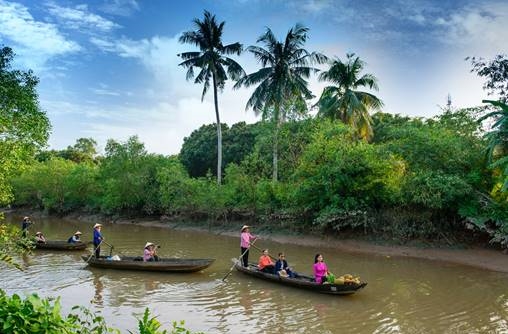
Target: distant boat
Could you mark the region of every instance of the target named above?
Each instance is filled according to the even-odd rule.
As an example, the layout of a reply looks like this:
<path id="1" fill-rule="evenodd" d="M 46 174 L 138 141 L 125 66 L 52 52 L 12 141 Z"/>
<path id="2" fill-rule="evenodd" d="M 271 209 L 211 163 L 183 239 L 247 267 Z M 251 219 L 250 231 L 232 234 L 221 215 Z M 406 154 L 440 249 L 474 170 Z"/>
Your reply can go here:
<path id="1" fill-rule="evenodd" d="M 274 274 L 266 273 L 258 270 L 257 265 L 251 264 L 247 267 L 243 267 L 239 261 L 235 259 L 235 267 L 238 271 L 251 276 L 280 284 L 327 294 L 342 295 L 352 294 L 366 286 L 367 282 L 362 282 L 359 284 L 355 283 L 337 284 L 319 284 L 315 282 L 313 277 L 297 273 L 295 278 L 284 277 Z"/>
<path id="2" fill-rule="evenodd" d="M 86 243 L 81 242 L 73 243 L 69 243 L 65 240 L 52 240 L 48 240 L 44 243 L 33 243 L 35 244 L 35 248 L 39 249 L 56 250 L 68 250 L 72 251 L 77 250 L 82 250 L 86 249 L 87 245 Z"/>
<path id="3" fill-rule="evenodd" d="M 158 261 L 144 262 L 141 257 L 130 257 L 124 256 L 120 257 L 120 260 L 114 260 L 108 257 L 102 257 L 98 258 L 87 256 L 82 256 L 83 260 L 93 267 L 106 268 L 110 269 L 131 270 L 166 272 L 183 273 L 196 272 L 204 269 L 210 266 L 216 259 L 196 259 L 174 258 L 162 258 Z"/>

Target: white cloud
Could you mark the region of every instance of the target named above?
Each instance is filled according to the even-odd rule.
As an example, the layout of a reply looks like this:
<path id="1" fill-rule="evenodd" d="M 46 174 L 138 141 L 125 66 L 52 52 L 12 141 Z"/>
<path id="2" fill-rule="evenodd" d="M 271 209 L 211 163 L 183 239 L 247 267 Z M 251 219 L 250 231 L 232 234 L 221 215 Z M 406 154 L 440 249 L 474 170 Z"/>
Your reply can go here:
<path id="1" fill-rule="evenodd" d="M 300 9 L 306 12 L 315 13 L 319 13 L 331 7 L 331 5 L 332 5 L 330 0 L 307 0 L 302 3 L 297 5 Z"/>
<path id="2" fill-rule="evenodd" d="M 138 2 L 135 0 L 108 0 L 99 8 L 106 13 L 121 16 L 129 16 L 140 9 Z"/>
<path id="3" fill-rule="evenodd" d="M 508 52 L 508 46 L 506 42 L 508 39 L 508 2 L 495 2 L 481 5 L 468 7 L 454 13 L 448 18 L 438 18 L 436 24 L 445 28 L 446 33 L 442 36 L 441 40 L 446 43 L 459 47 L 465 51 L 466 55 L 477 55 L 491 57 L 495 54 Z"/>
<path id="4" fill-rule="evenodd" d="M 35 20 L 26 7 L 21 4 L 0 0 L 0 37 L 4 37 L 13 42 L 19 56 L 18 60 L 33 69 L 38 69 L 43 67 L 47 60 L 53 57 L 76 52 L 82 49 L 75 41 L 67 40 L 54 24 L 38 21 Z"/>
<path id="5" fill-rule="evenodd" d="M 90 12 L 87 5 L 79 5 L 74 8 L 64 7 L 58 5 L 54 3 L 47 4 L 49 13 L 50 13 L 59 19 L 65 26 L 67 28 L 83 31 L 83 29 L 89 29 L 93 32 L 97 31 L 102 32 L 109 32 L 121 26 L 101 16 Z"/>

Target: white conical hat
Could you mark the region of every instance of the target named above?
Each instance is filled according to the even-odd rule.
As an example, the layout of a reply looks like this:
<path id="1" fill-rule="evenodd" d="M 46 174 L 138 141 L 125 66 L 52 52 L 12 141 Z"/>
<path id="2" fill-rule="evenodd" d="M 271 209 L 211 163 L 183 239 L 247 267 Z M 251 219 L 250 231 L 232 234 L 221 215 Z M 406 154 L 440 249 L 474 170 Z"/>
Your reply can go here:
<path id="1" fill-rule="evenodd" d="M 79 230 L 75 232 L 74 235 L 80 235 L 83 233 L 79 231 Z"/>
<path id="2" fill-rule="evenodd" d="M 146 248 L 150 246 L 153 246 L 154 244 L 150 242 L 147 242 L 144 248 Z"/>
<path id="3" fill-rule="evenodd" d="M 94 229 L 98 227 L 102 227 L 102 224 L 96 223 L 93 227 Z"/>

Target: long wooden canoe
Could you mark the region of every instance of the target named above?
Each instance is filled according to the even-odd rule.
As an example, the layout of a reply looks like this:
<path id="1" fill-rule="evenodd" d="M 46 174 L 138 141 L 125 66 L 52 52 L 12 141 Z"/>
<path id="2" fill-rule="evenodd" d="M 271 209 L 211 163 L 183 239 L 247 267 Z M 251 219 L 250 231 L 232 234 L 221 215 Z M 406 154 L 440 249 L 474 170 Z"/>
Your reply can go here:
<path id="1" fill-rule="evenodd" d="M 321 293 L 337 295 L 343 295 L 352 294 L 365 287 L 368 283 L 364 282 L 358 284 L 354 283 L 342 284 L 317 284 L 312 277 L 297 273 L 295 278 L 284 277 L 274 274 L 266 273 L 258 270 L 257 265 L 251 264 L 247 267 L 244 267 L 240 262 L 236 260 L 235 267 L 238 271 L 251 276 L 273 282 L 298 288 L 305 289 Z"/>
<path id="2" fill-rule="evenodd" d="M 39 249 L 58 250 L 82 250 L 86 249 L 87 245 L 87 244 L 82 242 L 76 243 L 68 243 L 67 241 L 61 240 L 48 240 L 44 243 L 35 243 L 35 248 Z"/>
<path id="3" fill-rule="evenodd" d="M 184 273 L 200 271 L 210 266 L 216 259 L 196 259 L 174 258 L 162 258 L 158 261 L 150 262 L 144 262 L 141 257 L 132 257 L 122 256 L 120 260 L 113 260 L 106 257 L 95 258 L 95 256 L 82 256 L 82 259 L 91 266 L 96 267 L 112 269 L 149 271 L 168 272 Z"/>

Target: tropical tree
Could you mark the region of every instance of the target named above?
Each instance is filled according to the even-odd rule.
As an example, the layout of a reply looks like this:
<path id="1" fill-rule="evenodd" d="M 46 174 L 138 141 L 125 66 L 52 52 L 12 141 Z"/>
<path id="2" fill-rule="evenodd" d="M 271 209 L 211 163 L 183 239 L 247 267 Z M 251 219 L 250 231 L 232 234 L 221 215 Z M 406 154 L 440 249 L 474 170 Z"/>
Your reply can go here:
<path id="1" fill-rule="evenodd" d="M 338 58 L 330 62 L 330 68 L 326 71 L 321 73 L 319 77 L 319 81 L 328 81 L 338 86 L 326 86 L 317 104 L 319 108 L 319 115 L 333 119 L 338 119 L 354 128 L 360 137 L 368 140 L 373 137 L 372 121 L 369 110 L 379 110 L 383 105 L 382 101 L 377 97 L 370 93 L 357 90 L 358 88 L 367 87 L 378 91 L 377 78 L 371 74 L 365 74 L 360 77 L 360 73 L 366 64 L 360 58 L 353 53 L 347 55 L 347 61 L 344 62 Z"/>
<path id="2" fill-rule="evenodd" d="M 12 193 L 8 182 L 8 178 L 25 167 L 35 152 L 46 145 L 50 129 L 50 123 L 44 111 L 40 109 L 36 87 L 39 81 L 31 70 L 25 71 L 13 69 L 12 64 L 15 55 L 12 49 L 8 47 L 1 47 L 0 52 L 0 205 L 8 204 L 12 199 Z"/>
<path id="3" fill-rule="evenodd" d="M 194 79 L 194 83 L 199 84 L 203 84 L 203 88 L 201 100 L 203 100 L 210 86 L 210 81 L 212 81 L 213 89 L 217 131 L 217 183 L 221 185 L 222 169 L 222 135 L 218 103 L 218 91 L 223 90 L 226 80 L 229 78 L 236 80 L 245 74 L 243 68 L 234 60 L 227 55 L 239 55 L 242 51 L 242 44 L 237 42 L 229 45 L 223 45 L 222 38 L 223 30 L 225 22 L 218 23 L 214 15 L 205 10 L 203 20 L 196 19 L 192 20 L 197 30 L 184 32 L 179 39 L 180 43 L 192 44 L 198 47 L 200 51 L 185 52 L 178 55 L 184 60 L 180 65 L 188 69 L 186 78 L 187 80 Z M 194 71 L 195 67 L 199 69 L 199 73 L 196 77 Z"/>
<path id="4" fill-rule="evenodd" d="M 286 119 L 288 113 L 292 111 L 299 113 L 307 109 L 306 101 L 314 96 L 309 89 L 307 80 L 311 74 L 318 72 L 317 68 L 311 67 L 312 63 L 324 63 L 328 59 L 320 53 L 307 51 L 303 47 L 307 39 L 307 34 L 309 29 L 297 23 L 288 32 L 283 42 L 277 40 L 271 29 L 267 28 L 265 33 L 258 38 L 257 43 L 263 44 L 264 48 L 259 46 L 250 46 L 248 49 L 263 67 L 259 70 L 243 77 L 235 84 L 235 89 L 243 86 L 247 87 L 258 85 L 246 105 L 246 109 L 252 108 L 256 115 L 262 115 L 263 120 L 270 118 L 274 125 L 273 148 L 273 181 L 277 181 L 278 175 L 278 131 L 281 122 Z"/>
<path id="5" fill-rule="evenodd" d="M 508 104 L 499 101 L 483 100 L 482 102 L 491 104 L 492 106 L 501 108 L 489 113 L 481 118 L 480 121 L 491 118 L 493 118 L 494 122 L 491 127 L 492 131 L 486 134 L 486 138 L 488 142 L 487 150 L 491 167 L 498 168 L 502 171 L 503 179 L 502 191 L 508 191 Z"/>

